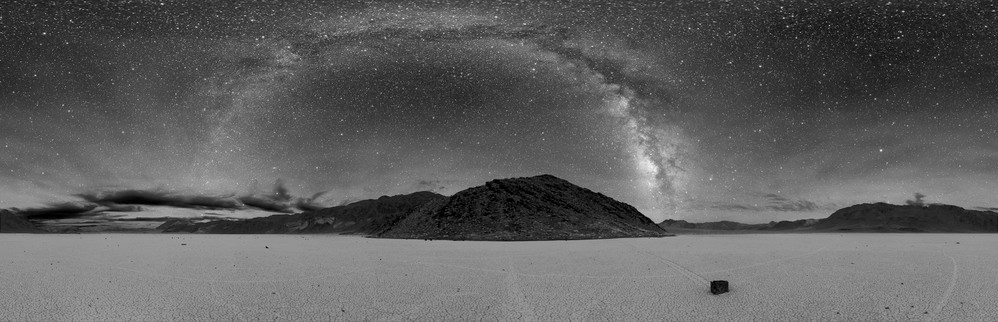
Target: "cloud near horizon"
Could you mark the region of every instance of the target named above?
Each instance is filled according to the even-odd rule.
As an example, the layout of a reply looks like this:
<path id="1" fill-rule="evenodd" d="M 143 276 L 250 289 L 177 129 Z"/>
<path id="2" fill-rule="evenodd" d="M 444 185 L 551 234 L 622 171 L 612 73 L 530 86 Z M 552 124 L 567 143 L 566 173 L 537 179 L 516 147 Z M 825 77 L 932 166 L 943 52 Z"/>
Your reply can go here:
<path id="1" fill-rule="evenodd" d="M 777 194 L 770 193 L 761 195 L 764 200 L 762 204 L 756 203 L 751 204 L 745 203 L 719 203 L 708 206 L 712 209 L 740 211 L 754 211 L 758 212 L 763 211 L 796 212 L 809 212 L 832 208 L 836 205 L 820 205 L 812 201 L 801 199 L 790 199 Z"/>
<path id="2" fill-rule="evenodd" d="M 45 220 L 64 219 L 82 217 L 96 215 L 93 211 L 99 206 L 95 204 L 75 202 L 61 202 L 57 203 L 52 203 L 42 207 L 22 209 L 16 208 L 8 209 L 11 211 L 19 214 L 31 219 L 40 219 Z"/>
<path id="3" fill-rule="evenodd" d="M 158 189 L 126 189 L 72 194 L 83 201 L 65 201 L 49 203 L 42 207 L 26 208 L 10 208 L 10 210 L 32 219 L 65 219 L 99 215 L 108 212 L 136 212 L 143 211 L 142 206 L 163 206 L 179 208 L 214 210 L 239 210 L 254 209 L 282 213 L 291 213 L 297 210 L 306 211 L 322 209 L 329 206 L 317 200 L 328 191 L 318 192 L 307 198 L 292 196 L 282 180 L 276 180 L 272 193 L 251 193 L 238 196 L 234 194 L 224 195 L 194 194 Z"/>

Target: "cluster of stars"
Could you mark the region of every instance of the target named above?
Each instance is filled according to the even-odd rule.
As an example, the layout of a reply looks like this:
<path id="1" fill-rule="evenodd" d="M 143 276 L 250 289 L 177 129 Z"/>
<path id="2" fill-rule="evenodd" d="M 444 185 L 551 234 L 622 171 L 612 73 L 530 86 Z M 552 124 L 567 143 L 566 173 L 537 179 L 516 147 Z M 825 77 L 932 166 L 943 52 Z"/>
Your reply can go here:
<path id="1" fill-rule="evenodd" d="M 0 182 L 10 183 L 0 194 L 31 189 L 48 191 L 113 186 L 165 186 L 207 191 L 240 190 L 254 180 L 285 179 L 302 194 L 330 190 L 329 198 L 352 199 L 407 192 L 425 181 L 449 182 L 448 193 L 495 178 L 551 173 L 634 205 L 656 220 L 672 217 L 717 216 L 733 202 L 758 205 L 760 196 L 776 194 L 824 205 L 896 200 L 918 190 L 931 195 L 940 179 L 959 192 L 946 201 L 971 207 L 998 205 L 986 188 L 998 184 L 997 126 L 998 8 L 986 2 L 837 1 L 833 2 L 739 1 L 608 2 L 532 1 L 329 2 L 311 1 L 217 3 L 200 1 L 46 2 L 16 0 L 0 5 L 0 145 Z M 3 202 L 34 201 L 32 191 Z"/>

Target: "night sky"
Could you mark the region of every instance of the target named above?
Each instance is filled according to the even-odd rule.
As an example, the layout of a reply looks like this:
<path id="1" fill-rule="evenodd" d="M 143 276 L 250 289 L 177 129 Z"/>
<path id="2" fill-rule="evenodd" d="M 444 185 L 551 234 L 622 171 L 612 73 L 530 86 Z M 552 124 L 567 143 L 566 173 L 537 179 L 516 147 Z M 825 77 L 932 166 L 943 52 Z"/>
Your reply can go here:
<path id="1" fill-rule="evenodd" d="M 837 208 L 867 202 L 903 203 L 917 192 L 925 195 L 925 202 L 952 204 L 972 209 L 998 207 L 998 6 L 991 1 L 759 1 L 523 2 L 179 1 L 7 1 L 0 4 L 0 207 L 39 207 L 55 202 L 80 200 L 77 194 L 126 189 L 152 189 L 214 196 L 266 191 L 280 178 L 295 196 L 312 196 L 325 205 L 429 189 L 447 195 L 492 179 L 551 174 L 635 206 L 652 219 L 763 221 L 826 217 Z"/>

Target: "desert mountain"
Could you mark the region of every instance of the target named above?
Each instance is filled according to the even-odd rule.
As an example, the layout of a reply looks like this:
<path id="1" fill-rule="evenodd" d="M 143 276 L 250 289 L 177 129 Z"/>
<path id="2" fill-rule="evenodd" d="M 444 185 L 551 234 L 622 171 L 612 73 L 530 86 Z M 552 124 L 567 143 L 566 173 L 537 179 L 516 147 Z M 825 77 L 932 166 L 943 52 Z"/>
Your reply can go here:
<path id="1" fill-rule="evenodd" d="M 47 231 L 38 228 L 29 221 L 25 219 L 22 215 L 14 213 L 8 210 L 0 209 L 0 233 L 42 233 Z"/>
<path id="2" fill-rule="evenodd" d="M 377 199 L 364 200 L 345 205 L 288 215 L 280 215 L 238 220 L 193 221 L 186 219 L 171 219 L 158 227 L 161 231 L 168 232 L 240 233 L 247 234 L 276 233 L 344 233 L 370 234 L 382 231 L 427 202 L 447 198 L 436 193 L 423 191 L 406 195 L 384 196 Z"/>
<path id="3" fill-rule="evenodd" d="M 838 210 L 827 218 L 819 221 L 814 227 L 819 230 L 854 231 L 900 231 L 923 232 L 998 232 L 998 213 L 989 211 L 980 211 L 968 210 L 957 206 L 936 204 L 924 205 L 895 205 L 882 203 L 860 204 Z"/>
<path id="4" fill-rule="evenodd" d="M 638 237 L 658 237 L 671 235 L 631 206 L 550 175 L 505 179 L 489 181 L 484 185 L 463 190 L 448 198 L 431 201 L 376 237 L 396 238 L 474 240 L 542 240 Z"/>
<path id="5" fill-rule="evenodd" d="M 693 223 L 682 220 L 666 220 L 658 224 L 663 228 L 678 231 L 688 230 L 755 231 L 847 231 L 870 232 L 998 232 L 998 213 L 989 211 L 980 211 L 968 210 L 957 206 L 936 204 L 922 205 L 896 205 L 884 203 L 860 204 L 837 210 L 827 218 L 817 220 L 813 219 L 805 219 L 794 221 L 771 222 L 767 224 L 747 224 L 729 221 Z"/>

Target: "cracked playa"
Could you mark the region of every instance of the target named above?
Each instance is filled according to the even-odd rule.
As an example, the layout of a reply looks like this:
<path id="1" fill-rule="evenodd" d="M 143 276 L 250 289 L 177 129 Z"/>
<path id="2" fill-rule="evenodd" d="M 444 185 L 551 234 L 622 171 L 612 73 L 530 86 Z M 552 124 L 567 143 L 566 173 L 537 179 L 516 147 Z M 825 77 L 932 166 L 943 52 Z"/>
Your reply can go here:
<path id="1" fill-rule="evenodd" d="M 346 236 L 208 235 L 132 235 L 128 234 L 50 235 L 4 234 L 0 280 L 0 320 L 449 320 L 731 320 L 735 319 L 938 320 L 998 320 L 998 252 L 994 235 L 908 234 L 795 234 L 682 236 L 670 238 L 529 242 L 472 242 L 392 240 Z M 731 293 L 711 296 L 706 280 L 731 280 Z"/>

